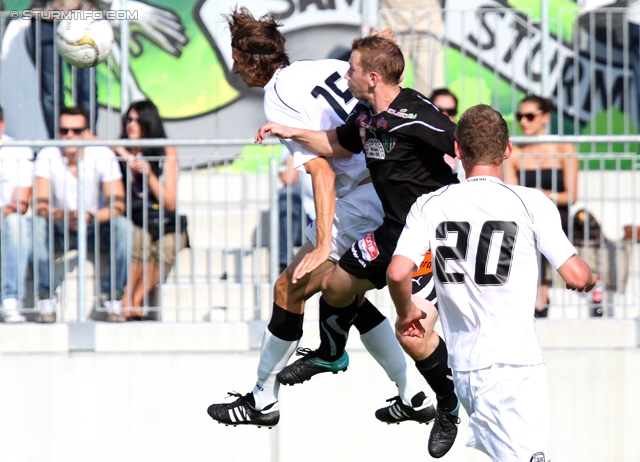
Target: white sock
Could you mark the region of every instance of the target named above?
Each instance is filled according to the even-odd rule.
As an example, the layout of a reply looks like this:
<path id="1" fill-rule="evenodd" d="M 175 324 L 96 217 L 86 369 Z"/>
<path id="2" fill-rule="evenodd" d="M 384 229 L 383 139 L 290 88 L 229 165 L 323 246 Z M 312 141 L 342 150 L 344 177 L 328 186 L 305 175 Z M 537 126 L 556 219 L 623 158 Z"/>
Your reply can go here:
<path id="1" fill-rule="evenodd" d="M 412 406 L 411 399 L 419 392 L 423 391 L 415 375 L 409 372 L 405 356 L 397 340 L 388 320 L 386 318 L 383 322 L 368 332 L 360 336 L 362 342 L 368 351 L 373 357 L 382 367 L 385 371 L 390 379 L 395 382 L 398 388 L 399 395 L 405 405 Z"/>
<path id="2" fill-rule="evenodd" d="M 258 369 L 258 380 L 252 392 L 254 397 L 256 409 L 261 410 L 265 407 L 277 401 L 280 384 L 276 379 L 276 375 L 287 365 L 288 361 L 295 351 L 300 341 L 285 341 L 274 336 L 266 327 L 261 346 L 260 359 Z"/>

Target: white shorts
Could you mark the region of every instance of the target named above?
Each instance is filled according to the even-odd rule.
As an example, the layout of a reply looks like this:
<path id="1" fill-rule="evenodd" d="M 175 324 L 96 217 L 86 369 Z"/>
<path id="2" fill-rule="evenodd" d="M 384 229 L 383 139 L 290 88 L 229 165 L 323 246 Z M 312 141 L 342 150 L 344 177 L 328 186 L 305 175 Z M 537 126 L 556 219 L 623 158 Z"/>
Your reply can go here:
<path id="1" fill-rule="evenodd" d="M 546 369 L 544 364 L 532 366 L 519 366 L 495 364 L 489 368 L 472 371 L 453 371 L 455 389 L 469 417 L 468 438 L 467 446 L 475 448 L 487 454 L 494 462 L 547 462 L 549 458 L 548 450 L 549 430 L 549 405 Z"/>
<path id="2" fill-rule="evenodd" d="M 382 223 L 384 214 L 382 209 L 382 205 L 371 182 L 355 188 L 336 200 L 336 210 L 332 230 L 332 250 L 329 260 L 338 261 L 342 255 L 352 244 L 366 234 L 378 228 Z M 305 231 L 308 238 L 315 247 L 317 243 L 316 224 L 315 221 L 308 225 Z"/>

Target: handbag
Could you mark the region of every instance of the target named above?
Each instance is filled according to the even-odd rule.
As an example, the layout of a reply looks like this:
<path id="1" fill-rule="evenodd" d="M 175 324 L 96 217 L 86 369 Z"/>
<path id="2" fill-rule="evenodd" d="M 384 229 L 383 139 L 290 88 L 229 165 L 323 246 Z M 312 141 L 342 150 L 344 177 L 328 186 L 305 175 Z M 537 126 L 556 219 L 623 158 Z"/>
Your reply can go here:
<path id="1" fill-rule="evenodd" d="M 150 204 L 150 205 L 147 211 L 147 225 L 146 229 L 152 237 L 153 241 L 159 240 L 161 232 L 161 228 L 164 235 L 176 232 L 177 228 L 176 214 L 173 212 L 164 211 L 164 216 L 161 223 L 159 204 Z M 145 229 L 142 210 L 137 213 L 133 213 L 132 220 L 134 224 L 144 229 Z M 178 215 L 180 222 L 180 231 L 181 233 L 186 231 L 188 222 L 186 215 Z"/>

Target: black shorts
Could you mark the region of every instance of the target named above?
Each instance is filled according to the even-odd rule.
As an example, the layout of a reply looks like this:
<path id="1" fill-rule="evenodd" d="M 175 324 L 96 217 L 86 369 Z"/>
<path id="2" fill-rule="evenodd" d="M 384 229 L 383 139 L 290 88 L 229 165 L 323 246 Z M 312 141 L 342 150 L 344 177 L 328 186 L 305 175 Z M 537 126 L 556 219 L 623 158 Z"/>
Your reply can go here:
<path id="1" fill-rule="evenodd" d="M 387 230 L 383 226 L 374 231 L 369 233 L 353 244 L 342 256 L 339 261 L 340 267 L 356 278 L 370 280 L 379 291 L 387 285 L 386 278 L 387 269 L 390 263 L 399 237 Z M 433 303 L 437 303 L 434 282 L 432 276 L 431 255 L 429 251 L 417 271 L 412 274 L 412 294 L 418 294 Z"/>

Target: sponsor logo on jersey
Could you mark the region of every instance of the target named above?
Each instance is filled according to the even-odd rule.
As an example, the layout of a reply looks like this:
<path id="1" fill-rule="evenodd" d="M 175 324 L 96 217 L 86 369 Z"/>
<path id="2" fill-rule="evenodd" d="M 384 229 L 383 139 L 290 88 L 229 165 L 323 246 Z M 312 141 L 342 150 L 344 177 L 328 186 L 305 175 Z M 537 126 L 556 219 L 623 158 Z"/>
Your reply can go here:
<path id="1" fill-rule="evenodd" d="M 359 248 L 361 253 L 364 260 L 368 261 L 372 261 L 379 256 L 379 251 L 376 244 L 374 236 L 372 232 L 370 232 L 361 239 L 358 243 Z"/>
<path id="2" fill-rule="evenodd" d="M 413 272 L 411 278 L 417 278 L 424 275 L 432 273 L 432 259 L 431 252 L 427 251 L 417 271 Z"/>
<path id="3" fill-rule="evenodd" d="M 381 117 L 377 120 L 376 125 L 376 127 L 383 130 L 386 130 L 388 126 L 388 124 L 387 120 L 382 117 Z"/>
<path id="4" fill-rule="evenodd" d="M 362 127 L 359 128 L 359 133 L 363 147 L 366 143 L 366 129 Z"/>
<path id="5" fill-rule="evenodd" d="M 415 119 L 417 118 L 417 114 L 411 113 L 406 113 L 407 109 L 405 108 L 401 109 L 398 111 L 392 108 L 388 108 L 386 112 L 395 116 L 407 119 Z"/>
<path id="6" fill-rule="evenodd" d="M 363 112 L 361 112 L 357 119 L 361 124 L 365 122 L 367 118 L 367 114 Z"/>
<path id="7" fill-rule="evenodd" d="M 394 147 L 395 147 L 397 139 L 393 136 L 383 133 L 381 137 L 382 137 L 382 142 L 385 149 L 388 154 Z"/>
<path id="8" fill-rule="evenodd" d="M 546 462 L 546 460 L 545 456 L 543 452 L 537 452 L 531 457 L 530 462 Z"/>
<path id="9" fill-rule="evenodd" d="M 378 139 L 374 138 L 367 139 L 364 149 L 366 154 L 366 157 L 376 159 L 385 159 L 386 154 L 385 153 L 385 149 L 382 143 Z"/>

